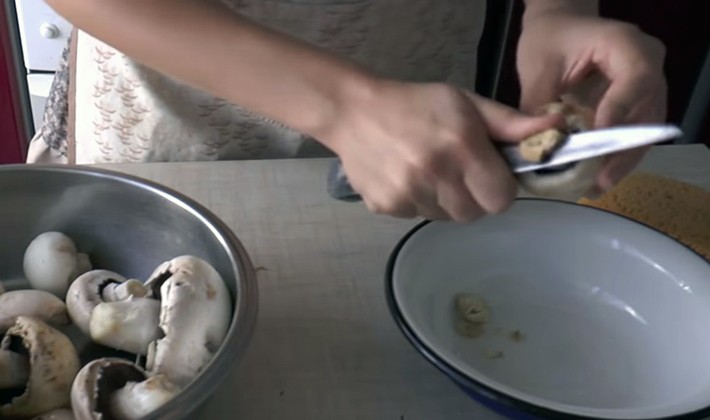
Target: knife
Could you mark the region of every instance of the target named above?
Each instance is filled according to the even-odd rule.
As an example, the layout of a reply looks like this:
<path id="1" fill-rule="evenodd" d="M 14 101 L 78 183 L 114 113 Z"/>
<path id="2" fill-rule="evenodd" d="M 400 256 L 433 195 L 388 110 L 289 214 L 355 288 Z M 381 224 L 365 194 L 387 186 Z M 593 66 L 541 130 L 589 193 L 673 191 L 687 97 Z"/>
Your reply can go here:
<path id="1" fill-rule="evenodd" d="M 501 152 L 514 173 L 523 173 L 557 166 L 631 149 L 666 141 L 682 135 L 681 128 L 671 124 L 638 124 L 591 130 L 569 135 L 563 142 L 562 146 L 552 153 L 548 159 L 542 162 L 531 162 L 524 159 L 520 154 L 517 144 L 502 147 Z"/>
<path id="2" fill-rule="evenodd" d="M 564 141 L 563 145 L 558 149 L 545 162 L 531 162 L 522 158 L 516 145 L 503 146 L 500 151 L 512 170 L 516 174 L 563 165 L 582 160 L 666 141 L 682 135 L 682 131 L 677 126 L 670 124 L 640 124 L 634 125 L 617 126 L 610 128 L 591 130 L 569 135 Z M 341 161 L 338 159 L 333 162 L 328 175 L 328 191 L 331 196 L 341 201 L 360 201 L 361 197 L 351 186 L 342 167 Z"/>

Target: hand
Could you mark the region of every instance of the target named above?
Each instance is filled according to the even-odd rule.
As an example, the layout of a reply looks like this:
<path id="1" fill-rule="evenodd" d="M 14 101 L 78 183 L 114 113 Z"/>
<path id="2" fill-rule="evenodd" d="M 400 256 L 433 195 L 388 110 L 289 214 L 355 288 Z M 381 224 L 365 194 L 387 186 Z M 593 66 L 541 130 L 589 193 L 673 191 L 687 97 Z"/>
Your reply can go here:
<path id="1" fill-rule="evenodd" d="M 453 219 L 457 221 L 470 221 L 489 213 L 499 213 L 507 209 L 514 199 L 517 191 L 517 183 L 488 135 L 502 141 L 516 141 L 536 132 L 561 123 L 559 116 L 528 117 L 510 108 L 448 85 L 440 84 L 417 84 L 386 81 L 379 84 L 367 97 L 352 101 L 334 119 L 335 123 L 324 135 L 327 143 L 339 156 L 351 184 L 372 212 L 400 217 L 422 216 L 429 219 Z"/>
<path id="2" fill-rule="evenodd" d="M 660 41 L 643 33 L 636 27 L 622 22 L 594 17 L 563 10 L 552 10 L 539 13 L 532 12 L 524 20 L 524 27 L 518 46 L 517 63 L 521 86 L 521 109 L 530 110 L 558 99 L 561 94 L 569 90 L 590 74 L 602 75 L 606 83 L 597 85 L 591 92 L 590 100 L 596 108 L 595 127 L 603 127 L 621 124 L 664 121 L 666 117 L 666 101 L 667 89 L 663 71 L 665 49 Z M 641 160 L 648 147 L 624 152 L 611 156 L 597 177 L 598 193 L 609 190 L 632 170 Z"/>

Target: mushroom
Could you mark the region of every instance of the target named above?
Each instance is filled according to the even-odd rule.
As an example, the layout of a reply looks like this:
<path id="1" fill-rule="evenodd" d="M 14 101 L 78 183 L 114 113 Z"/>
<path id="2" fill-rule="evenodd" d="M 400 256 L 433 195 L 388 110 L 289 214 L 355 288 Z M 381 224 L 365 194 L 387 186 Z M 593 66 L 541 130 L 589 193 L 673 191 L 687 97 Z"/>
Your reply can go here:
<path id="1" fill-rule="evenodd" d="M 22 315 L 35 317 L 43 321 L 53 325 L 58 326 L 69 324 L 69 319 L 65 303 L 60 299 L 51 293 L 40 290 L 17 290 L 4 293 L 0 297 L 0 333 L 4 332 L 14 324 L 17 317 Z"/>
<path id="2" fill-rule="evenodd" d="M 226 335 L 230 323 L 231 311 L 231 299 L 225 284 L 218 272 L 206 261 L 194 256 L 184 255 L 163 263 L 155 270 L 146 283 L 154 295 L 161 300 L 160 327 L 165 337 L 150 343 L 145 367 L 152 374 L 163 374 L 181 388 L 186 386 L 204 367 L 218 350 Z"/>
<path id="3" fill-rule="evenodd" d="M 596 182 L 596 175 L 602 167 L 606 158 L 601 156 L 550 168 L 528 172 L 520 175 L 518 179 L 521 186 L 528 192 L 539 197 L 555 199 L 575 201 L 589 193 Z M 552 103 L 543 108 L 543 113 L 558 113 L 564 115 L 567 131 L 576 132 L 590 129 L 593 122 L 593 110 L 573 103 L 566 98 L 561 102 Z M 535 142 L 539 142 L 540 146 L 545 146 L 544 150 L 539 150 L 539 156 L 543 157 L 548 152 L 554 153 L 555 145 L 540 141 L 540 134 L 531 137 L 521 143 L 521 151 L 530 156 L 535 156 L 534 152 L 527 150 L 528 146 Z"/>
<path id="4" fill-rule="evenodd" d="M 74 420 L 75 418 L 72 410 L 66 409 L 56 409 L 33 418 L 32 420 Z"/>
<path id="5" fill-rule="evenodd" d="M 110 302 L 104 302 L 97 305 L 92 312 L 89 327 L 92 340 L 106 346 L 140 355 L 147 355 L 149 344 L 163 335 L 158 327 L 161 305 L 157 300 L 145 298 L 137 298 L 124 301 Z"/>
<path id="6" fill-rule="evenodd" d="M 22 393 L 0 406 L 0 418 L 29 417 L 36 416 L 49 411 L 67 406 L 70 400 L 70 392 L 73 380 L 80 367 L 76 349 L 70 340 L 62 333 L 38 319 L 25 316 L 18 316 L 14 325 L 7 332 L 0 345 L 3 352 L 11 352 L 16 353 L 27 358 L 29 363 L 29 372 L 28 379 Z"/>
<path id="7" fill-rule="evenodd" d="M 169 401 L 179 392 L 179 388 L 162 375 L 149 376 L 142 368 L 124 359 L 118 358 L 101 358 L 93 361 L 84 366 L 77 375 L 72 385 L 71 394 L 72 407 L 77 420 L 96 420 L 104 418 L 113 418 L 121 420 L 142 418 Z"/>
<path id="8" fill-rule="evenodd" d="M 67 308 L 70 316 L 75 325 L 96 342 L 117 349 L 143 355 L 147 353 L 148 344 L 161 336 L 158 326 L 160 309 L 160 301 L 144 297 L 149 294 L 149 289 L 138 280 L 128 279 L 117 273 L 107 270 L 92 270 L 81 275 L 72 284 L 67 293 Z"/>
<path id="9" fill-rule="evenodd" d="M 87 254 L 79 253 L 73 240 L 63 233 L 51 231 L 40 234 L 29 244 L 24 254 L 23 267 L 24 273 L 32 288 L 49 292 L 63 299 L 71 282 L 79 275 L 91 269 L 91 264 Z"/>

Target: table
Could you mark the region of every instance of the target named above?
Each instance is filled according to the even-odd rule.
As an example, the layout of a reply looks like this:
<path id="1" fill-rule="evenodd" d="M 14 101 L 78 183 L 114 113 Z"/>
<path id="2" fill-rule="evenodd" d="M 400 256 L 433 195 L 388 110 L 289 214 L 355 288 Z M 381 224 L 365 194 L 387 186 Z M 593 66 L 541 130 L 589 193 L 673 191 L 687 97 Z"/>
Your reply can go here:
<path id="1" fill-rule="evenodd" d="M 500 418 L 471 400 L 413 349 L 395 325 L 386 307 L 383 278 L 385 265 L 390 252 L 401 236 L 417 222 L 371 215 L 362 204 L 338 202 L 327 196 L 325 181 L 329 159 L 227 162 L 121 164 L 100 166 L 147 178 L 177 189 L 207 206 L 228 224 L 245 245 L 258 271 L 260 311 L 254 336 L 244 357 L 224 385 L 195 417 L 200 419 L 419 420 L 496 419 Z M 652 171 L 710 188 L 710 150 L 702 145 L 656 146 L 638 169 Z"/>

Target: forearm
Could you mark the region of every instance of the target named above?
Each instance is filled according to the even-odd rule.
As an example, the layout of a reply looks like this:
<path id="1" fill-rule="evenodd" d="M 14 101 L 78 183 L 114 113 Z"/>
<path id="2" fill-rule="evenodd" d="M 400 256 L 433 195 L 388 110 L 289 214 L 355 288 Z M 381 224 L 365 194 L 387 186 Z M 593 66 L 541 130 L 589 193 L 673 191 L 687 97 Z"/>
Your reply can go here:
<path id="1" fill-rule="evenodd" d="M 553 11 L 566 11 L 596 16 L 599 14 L 599 0 L 524 0 L 525 8 L 524 19 L 528 19 L 542 13 Z"/>
<path id="2" fill-rule="evenodd" d="M 200 0 L 47 0 L 48 4 L 79 28 L 128 55 L 137 61 L 186 83 L 243 106 L 253 111 L 286 124 L 300 131 L 317 136 L 332 119 L 341 103 L 350 95 L 362 94 L 370 87 L 371 77 L 358 66 L 279 33 L 260 26 L 213 2 Z"/>

